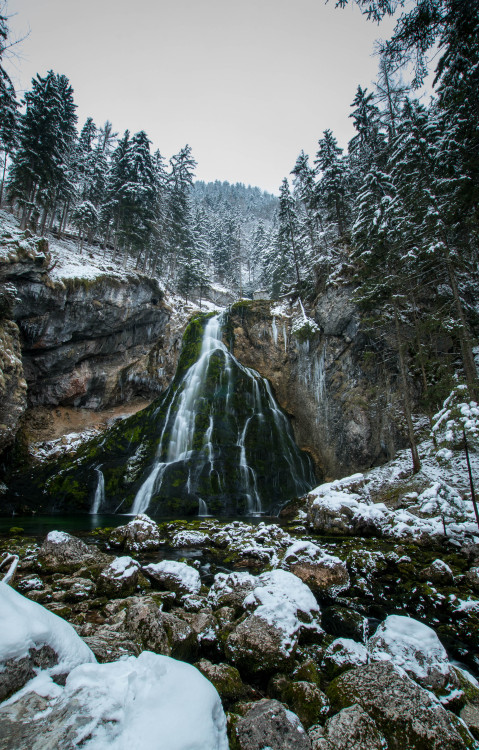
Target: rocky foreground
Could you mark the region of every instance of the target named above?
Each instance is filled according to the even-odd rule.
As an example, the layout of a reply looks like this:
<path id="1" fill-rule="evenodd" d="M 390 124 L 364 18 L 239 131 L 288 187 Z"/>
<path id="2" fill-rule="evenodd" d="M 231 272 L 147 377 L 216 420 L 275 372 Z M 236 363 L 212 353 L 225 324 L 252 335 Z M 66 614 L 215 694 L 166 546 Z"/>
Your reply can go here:
<path id="1" fill-rule="evenodd" d="M 475 748 L 479 743 L 479 685 L 469 671 L 451 663 L 448 653 L 477 669 L 479 547 L 429 538 L 422 544 L 385 538 L 313 537 L 295 523 L 287 530 L 275 524 L 220 523 L 212 520 L 158 524 L 141 515 L 123 527 L 95 532 L 96 545 L 59 531 L 49 533 L 40 547 L 16 532 L 1 544 L 21 559 L 10 584 L 25 597 L 73 624 L 84 655 L 67 664 L 48 628 L 40 629 L 27 653 L 3 650 L 0 684 L 0 747 L 10 750 L 28 748 L 131 747 L 132 727 L 145 748 L 175 748 L 258 750 L 262 748 L 330 750 L 429 750 Z M 1 605 L 0 618 L 2 633 L 8 632 L 7 609 Z M 201 678 L 195 691 L 181 687 Z M 40 680 L 47 673 L 50 689 Z M 157 732 L 145 732 L 152 721 Z M 10 558 L 12 574 L 16 558 Z"/>

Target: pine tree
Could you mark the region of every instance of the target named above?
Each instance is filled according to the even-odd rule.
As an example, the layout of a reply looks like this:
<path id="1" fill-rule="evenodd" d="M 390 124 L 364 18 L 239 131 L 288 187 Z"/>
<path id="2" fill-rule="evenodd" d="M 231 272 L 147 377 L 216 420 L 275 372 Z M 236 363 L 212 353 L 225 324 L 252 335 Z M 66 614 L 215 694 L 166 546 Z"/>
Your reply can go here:
<path id="1" fill-rule="evenodd" d="M 3 154 L 3 159 L 2 174 L 0 188 L 0 207 L 2 203 L 6 171 L 8 160 L 12 153 L 17 141 L 19 122 L 18 108 L 19 104 L 16 98 L 15 90 L 9 76 L 2 65 L 2 61 L 8 35 L 8 29 L 5 16 L 0 15 L 0 150 Z"/>
<path id="2" fill-rule="evenodd" d="M 319 149 L 314 163 L 320 178 L 317 187 L 319 205 L 324 208 L 327 220 L 336 224 L 338 236 L 344 237 L 349 223 L 349 203 L 348 172 L 345 161 L 341 157 L 343 153 L 330 129 L 323 132 L 323 138 L 319 140 Z"/>

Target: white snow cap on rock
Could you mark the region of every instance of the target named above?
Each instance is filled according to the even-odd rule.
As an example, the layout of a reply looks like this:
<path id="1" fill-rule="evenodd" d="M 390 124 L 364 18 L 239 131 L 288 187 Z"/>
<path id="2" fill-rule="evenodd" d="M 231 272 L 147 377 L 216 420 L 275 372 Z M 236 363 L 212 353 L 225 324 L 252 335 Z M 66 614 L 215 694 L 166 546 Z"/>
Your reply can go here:
<path id="1" fill-rule="evenodd" d="M 116 579 L 129 578 L 138 570 L 140 566 L 138 562 L 129 556 L 122 556 L 116 558 L 106 567 L 102 573 L 102 575 L 112 577 Z"/>
<path id="2" fill-rule="evenodd" d="M 419 682 L 426 683 L 432 670 L 447 678 L 450 672 L 450 663 L 446 652 L 434 630 L 422 623 L 410 617 L 395 615 L 390 615 L 378 627 L 375 633 L 368 641 L 368 650 L 372 659 L 376 661 L 387 660 L 402 668 Z"/>
<path id="3" fill-rule="evenodd" d="M 92 718 L 82 729 L 83 738 L 89 738 L 81 745 L 87 750 L 160 750 L 228 750 L 225 715 L 217 692 L 213 686 L 195 667 L 169 657 L 144 651 L 139 656 L 104 664 L 86 664 L 75 669 L 67 679 L 62 700 L 74 697 L 82 705 L 82 712 Z"/>
<path id="4" fill-rule="evenodd" d="M 256 585 L 253 591 L 244 599 L 243 606 L 249 609 L 253 609 L 255 615 L 263 619 L 283 632 L 286 642 L 293 642 L 298 631 L 309 626 L 315 628 L 320 626 L 315 622 L 320 610 L 316 600 L 309 587 L 293 574 L 280 569 L 260 574 L 255 580 Z"/>
<path id="5" fill-rule="evenodd" d="M 49 670 L 53 673 L 63 673 L 68 672 L 79 664 L 96 661 L 94 654 L 69 623 L 46 609 L 42 606 L 26 598 L 5 583 L 0 582 L 0 664 L 9 659 L 15 659 L 27 656 L 30 648 L 37 648 L 43 645 L 49 645 L 57 654 L 59 663 Z"/>
<path id="6" fill-rule="evenodd" d="M 193 594 L 199 593 L 201 586 L 200 576 L 197 570 L 185 563 L 169 560 L 164 560 L 158 563 L 152 563 L 144 567 L 144 570 L 153 577 L 157 576 L 159 577 L 163 575 L 175 579 L 185 592 Z"/>

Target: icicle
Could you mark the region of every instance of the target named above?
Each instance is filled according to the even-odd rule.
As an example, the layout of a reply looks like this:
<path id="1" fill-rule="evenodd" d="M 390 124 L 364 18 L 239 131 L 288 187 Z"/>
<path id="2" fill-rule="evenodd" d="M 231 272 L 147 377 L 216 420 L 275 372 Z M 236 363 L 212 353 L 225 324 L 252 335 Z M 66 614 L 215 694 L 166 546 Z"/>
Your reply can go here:
<path id="1" fill-rule="evenodd" d="M 277 346 L 278 338 L 278 331 L 276 322 L 276 318 L 277 317 L 273 316 L 272 323 L 272 329 L 273 339 L 275 346 Z"/>

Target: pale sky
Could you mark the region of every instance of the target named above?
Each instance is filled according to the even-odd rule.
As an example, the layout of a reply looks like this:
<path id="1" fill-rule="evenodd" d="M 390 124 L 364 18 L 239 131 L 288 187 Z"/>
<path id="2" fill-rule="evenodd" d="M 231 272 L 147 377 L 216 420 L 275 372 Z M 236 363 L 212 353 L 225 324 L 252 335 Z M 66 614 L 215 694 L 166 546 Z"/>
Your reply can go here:
<path id="1" fill-rule="evenodd" d="M 52 70 L 68 77 L 74 89 L 80 128 L 89 115 L 100 126 L 109 118 L 117 132 L 146 130 L 153 146 L 168 158 L 188 142 L 198 163 L 196 178 L 211 181 L 216 179 L 251 184 L 277 194 L 282 178 L 289 174 L 302 148 L 313 158 L 323 130 L 331 128 L 344 148 L 353 134 L 350 107 L 358 84 L 369 87 L 376 76 L 378 59 L 373 56 L 375 38 L 388 38 L 394 23 L 389 19 L 379 26 L 364 19 L 354 5 L 341 10 L 320 0 L 8 0 L 7 9 L 12 36 L 30 35 L 14 49 L 20 57 L 6 63 L 18 92 L 30 89 L 32 76 Z"/>

